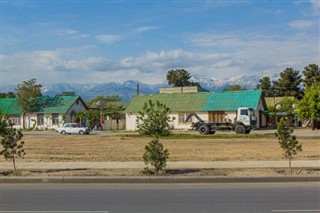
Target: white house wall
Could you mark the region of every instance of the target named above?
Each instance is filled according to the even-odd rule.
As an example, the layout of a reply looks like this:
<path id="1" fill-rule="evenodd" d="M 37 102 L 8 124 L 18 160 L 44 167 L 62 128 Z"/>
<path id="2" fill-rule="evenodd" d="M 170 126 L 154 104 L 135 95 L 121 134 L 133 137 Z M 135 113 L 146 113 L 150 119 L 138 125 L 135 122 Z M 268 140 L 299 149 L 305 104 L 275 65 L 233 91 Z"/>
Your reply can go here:
<path id="1" fill-rule="evenodd" d="M 172 129 L 190 129 L 191 125 L 191 122 L 185 123 L 179 122 L 179 114 L 183 114 L 187 116 L 190 113 L 186 112 L 182 112 L 176 113 L 178 112 L 174 112 L 169 114 L 170 119 L 174 121 L 168 123 Z M 138 130 L 136 121 L 138 114 L 136 113 L 126 113 L 126 130 L 131 131 L 133 131 Z M 206 112 L 196 112 L 200 118 L 204 120 L 204 121 L 208 121 L 208 113 Z M 196 118 L 194 116 L 192 119 L 192 122 L 197 122 Z"/>

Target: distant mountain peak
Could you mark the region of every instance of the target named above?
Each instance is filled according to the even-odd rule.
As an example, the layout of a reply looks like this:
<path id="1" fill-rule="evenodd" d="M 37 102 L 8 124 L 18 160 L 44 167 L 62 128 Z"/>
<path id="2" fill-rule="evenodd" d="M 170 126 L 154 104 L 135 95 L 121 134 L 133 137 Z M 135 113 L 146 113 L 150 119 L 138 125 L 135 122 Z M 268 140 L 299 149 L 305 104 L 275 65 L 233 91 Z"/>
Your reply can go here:
<path id="1" fill-rule="evenodd" d="M 165 82 L 157 84 L 148 84 L 135 80 L 129 80 L 122 82 L 89 83 L 85 84 L 57 83 L 47 84 L 43 84 L 42 91 L 43 95 L 47 95 L 52 96 L 59 94 L 65 91 L 74 91 L 78 95 L 82 97 L 86 100 L 90 100 L 98 96 L 108 96 L 117 95 L 121 97 L 125 101 L 131 100 L 133 96 L 137 94 L 137 84 L 139 84 L 139 94 L 154 94 L 159 93 L 159 89 L 162 87 L 168 87 L 169 85 Z M 198 75 L 191 76 L 191 81 L 199 82 L 201 86 L 205 89 L 209 91 L 221 91 L 226 87 L 231 85 L 238 84 L 249 89 L 254 89 L 259 81 L 261 77 L 253 76 L 246 76 L 242 75 L 236 76 L 226 79 L 217 79 L 213 77 L 210 77 Z M 9 92 L 15 90 L 16 85 L 7 85 L 2 87 L 3 92 Z M 272 78 L 276 78 L 274 75 Z"/>

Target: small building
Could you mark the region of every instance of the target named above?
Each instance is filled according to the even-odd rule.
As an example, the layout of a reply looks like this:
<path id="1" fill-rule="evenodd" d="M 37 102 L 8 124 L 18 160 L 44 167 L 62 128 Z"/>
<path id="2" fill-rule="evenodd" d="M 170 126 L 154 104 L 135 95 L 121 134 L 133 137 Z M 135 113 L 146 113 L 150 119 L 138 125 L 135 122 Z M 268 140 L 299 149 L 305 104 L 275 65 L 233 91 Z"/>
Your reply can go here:
<path id="1" fill-rule="evenodd" d="M 281 109 L 281 102 L 282 101 L 286 98 L 289 99 L 294 100 L 294 96 L 289 96 L 287 97 L 265 97 L 265 101 L 268 108 L 269 109 L 267 113 L 267 126 L 271 127 L 275 127 L 282 118 L 286 120 L 286 125 L 289 127 L 297 127 L 301 126 L 300 119 L 296 117 L 294 113 L 295 109 L 292 105 L 292 113 L 288 112 L 284 111 L 286 110 Z M 278 110 L 276 107 L 280 107 Z"/>
<path id="2" fill-rule="evenodd" d="M 144 104 L 150 100 L 159 102 L 166 105 L 171 110 L 170 117 L 174 120 L 169 125 L 174 129 L 189 129 L 191 122 L 196 122 L 194 117 L 187 123 L 184 122 L 188 114 L 192 112 L 196 112 L 202 120 L 209 122 L 224 122 L 226 113 L 229 120 L 233 121 L 237 115 L 237 109 L 240 107 L 249 107 L 253 109 L 257 118 L 257 127 L 266 127 L 266 114 L 265 116 L 266 105 L 261 90 L 243 90 L 241 91 L 206 92 L 190 93 L 170 93 L 146 95 L 135 95 L 125 111 L 126 115 L 126 130 L 137 130 L 137 120 L 138 112 L 142 111 Z"/>
<path id="3" fill-rule="evenodd" d="M 18 104 L 16 98 L 0 98 L 0 109 L 3 114 L 9 117 L 9 121 L 13 124 L 15 128 L 27 128 L 50 129 L 55 129 L 65 123 L 75 122 L 76 113 L 84 111 L 88 109 L 85 103 L 80 96 L 57 96 L 53 97 L 43 96 L 38 98 L 39 103 L 35 112 L 23 114 L 22 108 Z"/>
<path id="4" fill-rule="evenodd" d="M 192 93 L 205 92 L 209 92 L 209 91 L 204 89 L 200 86 L 186 86 L 182 87 L 170 87 L 160 88 L 160 93 L 163 94 L 180 93 Z"/>
<path id="5" fill-rule="evenodd" d="M 98 107 L 95 103 L 91 105 L 89 110 L 99 110 L 100 112 L 100 116 L 101 116 L 100 120 L 95 121 L 95 124 L 97 124 L 101 125 L 101 129 L 104 130 L 125 130 L 126 128 L 126 120 L 125 122 L 126 117 L 124 111 L 127 107 L 129 103 L 130 102 L 120 101 L 110 101 L 112 102 L 107 102 L 102 105 L 104 106 Z"/>

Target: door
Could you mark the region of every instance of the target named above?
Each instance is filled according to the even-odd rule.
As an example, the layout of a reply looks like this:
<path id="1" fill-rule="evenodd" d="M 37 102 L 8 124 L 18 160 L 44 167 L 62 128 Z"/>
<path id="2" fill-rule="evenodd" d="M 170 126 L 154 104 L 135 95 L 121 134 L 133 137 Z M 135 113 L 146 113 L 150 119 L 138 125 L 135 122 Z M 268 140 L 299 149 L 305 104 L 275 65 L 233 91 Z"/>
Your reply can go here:
<path id="1" fill-rule="evenodd" d="M 225 112 L 223 111 L 216 111 L 214 112 L 209 112 L 208 114 L 209 118 L 208 116 L 209 119 L 207 120 L 210 122 L 214 122 L 221 123 L 225 121 L 223 121 L 225 114 Z"/>

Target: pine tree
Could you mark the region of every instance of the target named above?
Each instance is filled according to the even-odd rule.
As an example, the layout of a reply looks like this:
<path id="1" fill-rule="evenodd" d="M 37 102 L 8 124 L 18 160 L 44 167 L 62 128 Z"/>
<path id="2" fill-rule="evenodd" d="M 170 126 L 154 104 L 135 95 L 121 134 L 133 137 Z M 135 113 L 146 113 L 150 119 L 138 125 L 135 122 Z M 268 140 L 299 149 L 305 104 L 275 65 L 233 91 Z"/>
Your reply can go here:
<path id="1" fill-rule="evenodd" d="M 168 71 L 166 77 L 168 81 L 168 84 L 175 87 L 192 86 L 199 86 L 199 83 L 195 82 L 191 82 L 190 79 L 191 77 L 189 72 L 183 69 L 174 69 L 176 70 L 172 70 Z"/>
<path id="2" fill-rule="evenodd" d="M 257 83 L 256 89 L 260 89 L 263 90 L 263 93 L 265 97 L 272 97 L 274 96 L 273 91 L 272 84 L 271 86 L 271 81 L 269 76 L 264 76 L 264 77 L 260 79 L 258 85 Z"/>
<path id="3" fill-rule="evenodd" d="M 168 149 L 164 149 L 163 144 L 158 141 L 160 140 L 156 137 L 154 137 L 145 147 L 145 152 L 143 156 L 143 159 L 146 166 L 145 169 L 145 173 L 149 174 L 151 173 L 155 173 L 156 175 L 161 171 L 162 171 L 165 166 L 166 168 L 166 160 L 167 160 L 169 156 L 169 152 Z M 153 171 L 149 168 L 149 164 L 150 165 L 154 167 L 154 171 Z"/>
<path id="4" fill-rule="evenodd" d="M 297 152 L 302 151 L 302 145 L 298 143 L 298 142 L 295 135 L 292 135 L 294 131 L 293 130 L 292 128 L 286 127 L 286 124 L 284 119 L 281 119 L 279 123 L 278 122 L 277 131 L 275 132 L 275 136 L 278 138 L 278 141 L 280 145 L 284 152 L 284 156 L 289 160 L 290 174 L 292 174 L 292 167 L 291 162 L 293 158 L 293 156 L 297 154 Z"/>
<path id="5" fill-rule="evenodd" d="M 143 107 L 143 111 L 139 112 L 139 116 L 137 116 L 137 121 L 138 125 L 137 126 L 141 135 L 156 136 L 166 136 L 170 135 L 170 127 L 169 123 L 171 120 L 169 116 L 170 110 L 167 106 L 163 104 L 158 101 L 154 102 L 150 101 L 146 103 L 145 103 Z"/>
<path id="6" fill-rule="evenodd" d="M 313 83 L 320 83 L 320 70 L 317 64 L 309 64 L 309 65 L 305 67 L 303 72 L 302 72 L 304 76 L 303 82 L 305 87 L 307 88 L 311 87 Z"/>
<path id="7" fill-rule="evenodd" d="M 293 96 L 299 99 L 301 99 L 302 95 L 302 93 L 299 86 L 302 81 L 301 76 L 298 70 L 294 70 L 293 68 L 287 68 L 282 72 L 280 73 L 280 77 L 277 81 L 273 81 L 273 86 L 274 84 L 276 96 Z"/>

